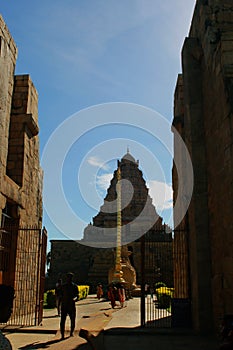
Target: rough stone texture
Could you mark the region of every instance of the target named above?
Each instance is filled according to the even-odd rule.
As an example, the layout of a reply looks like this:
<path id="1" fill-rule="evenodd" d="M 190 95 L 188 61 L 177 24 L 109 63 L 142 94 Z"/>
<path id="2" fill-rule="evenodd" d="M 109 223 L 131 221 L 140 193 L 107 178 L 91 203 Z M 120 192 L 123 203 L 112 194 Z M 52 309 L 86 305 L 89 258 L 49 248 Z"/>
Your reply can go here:
<path id="1" fill-rule="evenodd" d="M 176 206 L 174 212 L 174 226 L 176 229 L 178 224 L 179 230 L 174 232 L 173 250 L 174 262 L 174 298 L 189 298 L 189 278 L 188 255 L 188 250 L 187 233 L 188 225 L 185 216 L 180 223 L 180 214 L 184 209 L 185 201 L 187 200 L 186 189 L 188 187 L 190 179 L 190 175 L 187 175 L 186 156 L 183 151 L 183 146 L 176 135 L 174 138 L 174 163 L 172 171 L 173 185 L 173 199 Z M 184 135 L 184 106 L 183 77 L 179 73 L 175 93 L 174 116 L 172 131 L 175 132 L 175 128 L 183 139 Z M 177 201 L 178 189 L 181 194 L 180 200 Z M 179 169 L 179 175 L 178 177 L 177 166 Z M 178 181 L 178 178 L 182 179 L 182 181 Z"/>
<path id="2" fill-rule="evenodd" d="M 1 42 L 0 49 L 0 64 L 1 68 L 0 73 L 1 77 L 0 82 L 0 179 L 0 210 L 4 209 L 6 205 L 6 198 L 10 199 L 11 203 L 16 203 L 18 207 L 14 218 L 19 217 L 19 226 L 32 225 L 41 226 L 42 216 L 42 173 L 39 162 L 38 113 L 37 103 L 38 99 L 36 90 L 29 76 L 30 75 L 14 76 L 14 72 L 17 50 L 13 40 L 9 33 L 1 16 L 0 17 L 0 38 Z"/>
<path id="3" fill-rule="evenodd" d="M 71 271 L 75 274 L 74 279 L 80 284 L 90 284 L 95 289 L 99 282 L 106 284 L 108 283 L 108 273 L 109 267 L 113 265 L 114 253 L 113 255 L 112 249 L 103 249 L 86 246 L 78 242 L 67 240 L 51 240 L 51 258 L 48 288 L 54 288 L 56 282 L 59 277 L 64 278 L 66 273 Z M 97 263 L 97 267 L 93 269 L 93 268 Z"/>
<path id="4" fill-rule="evenodd" d="M 0 260 L 0 283 L 5 283 L 13 285 L 17 291 L 15 304 L 20 303 L 21 309 L 18 313 L 25 314 L 26 310 L 22 310 L 22 300 L 25 300 L 25 308 L 27 304 L 26 300 L 35 300 L 38 292 L 36 282 L 32 289 L 26 288 L 25 280 L 22 276 L 31 276 L 31 281 L 37 282 L 37 274 L 40 269 L 38 265 L 39 259 L 34 257 L 40 245 L 40 236 L 35 234 L 32 230 L 27 233 L 31 236 L 29 240 L 24 231 L 17 228 L 34 227 L 40 230 L 42 223 L 42 172 L 39 161 L 38 114 L 38 95 L 29 75 L 14 76 L 14 72 L 17 55 L 17 50 L 14 42 L 1 16 L 0 17 L 0 213 L 1 227 L 5 229 L 10 224 L 14 224 L 14 231 L 9 232 L 10 241 L 6 243 L 6 234 L 1 229 L 0 238 L 1 251 Z M 30 254 L 25 255 L 24 252 L 33 252 Z M 31 294 L 26 295 L 29 289 Z"/>
<path id="5" fill-rule="evenodd" d="M 1 164 L 0 173 L 0 180 L 2 184 L 5 173 L 7 159 L 8 145 L 8 137 L 10 121 L 10 116 L 12 96 L 13 92 L 14 76 L 14 72 L 15 64 L 17 56 L 17 49 L 11 36 L 1 16 L 0 17 L 0 78 L 0 139 L 0 166 Z M 1 204 L 3 203 L 2 209 L 5 205 L 3 198 L 1 199 Z"/>
<path id="6" fill-rule="evenodd" d="M 86 246 L 81 243 L 81 241 L 57 240 L 51 240 L 51 258 L 50 269 L 46 289 L 54 289 L 57 279 L 61 277 L 65 279 L 65 275 L 68 271 L 72 271 L 75 275 L 74 277 L 78 284 L 87 284 L 91 286 L 91 291 L 95 293 L 97 284 L 101 282 L 102 284 L 107 285 L 109 282 L 108 278 L 109 270 L 115 265 L 115 252 L 111 249 L 107 248 L 103 249 Z M 160 268 L 160 272 L 163 277 L 163 281 L 169 286 L 173 285 L 172 245 L 172 242 L 160 242 L 146 243 L 146 253 L 149 254 L 152 246 L 160 258 L 158 266 L 158 260 L 156 260 L 156 255 L 151 254 L 150 259 L 146 261 L 145 270 L 145 274 L 148 282 L 154 283 L 155 279 L 155 265 Z M 141 284 L 141 249 L 140 242 L 136 241 L 127 245 L 127 247 L 132 253 L 129 260 L 136 271 L 136 283 Z"/>
<path id="7" fill-rule="evenodd" d="M 233 199 L 233 130 L 232 125 L 233 103 L 233 4 L 231 0 L 213 1 L 197 1 L 193 17 L 189 35 L 185 40 L 182 52 L 182 76 L 179 75 L 175 94 L 174 117 L 173 124 L 184 140 L 189 150 L 193 165 L 194 173 L 194 189 L 192 199 L 186 216 L 181 225 L 189 225 L 188 243 L 193 321 L 195 329 L 202 331 L 217 329 L 221 318 L 224 314 L 233 313 L 233 239 L 232 235 L 233 225 L 232 221 Z M 174 169 L 173 174 L 173 186 L 176 199 L 179 182 Z M 175 138 L 175 157 L 182 160 L 182 155 L 176 145 L 176 136 Z M 180 162 L 184 176 L 189 176 L 185 172 L 184 164 Z M 175 211 L 174 218 L 179 213 Z"/>
<path id="8" fill-rule="evenodd" d="M 121 218 L 122 222 L 121 233 L 121 239 L 122 243 L 132 242 L 140 238 L 145 233 L 152 234 L 155 239 L 164 239 L 157 232 L 166 231 L 166 225 L 162 225 L 162 218 L 158 215 L 150 197 L 146 185 L 142 172 L 139 168 L 139 161 L 136 161 L 128 151 L 118 163 L 118 167 L 115 171 L 106 195 L 103 206 L 101 206 L 100 211 L 93 219 L 93 224 L 88 225 L 85 229 L 83 241 L 100 247 L 109 242 L 109 246 L 115 246 L 117 238 L 117 192 L 116 187 L 117 181 L 117 172 L 120 168 L 121 178 Z"/>

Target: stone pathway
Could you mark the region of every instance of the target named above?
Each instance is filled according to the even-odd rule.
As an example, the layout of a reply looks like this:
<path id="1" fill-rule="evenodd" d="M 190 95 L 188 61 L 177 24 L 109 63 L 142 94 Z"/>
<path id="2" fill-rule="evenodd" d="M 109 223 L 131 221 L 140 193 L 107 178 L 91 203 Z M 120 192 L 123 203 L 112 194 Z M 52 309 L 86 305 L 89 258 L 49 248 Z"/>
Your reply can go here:
<path id="1" fill-rule="evenodd" d="M 66 322 L 67 336 L 64 341 L 60 341 L 60 334 L 59 327 L 60 319 L 56 314 L 56 309 L 50 310 L 44 310 L 44 315 L 42 324 L 40 326 L 30 327 L 26 327 L 19 329 L 15 332 L 11 332 L 7 333 L 7 337 L 11 342 L 14 350 L 23 349 L 27 350 L 34 349 L 59 349 L 66 350 L 73 349 L 75 345 L 80 345 L 85 344 L 88 342 L 82 338 L 78 337 L 79 330 L 82 328 L 90 330 L 95 337 L 104 329 L 110 329 L 118 327 L 139 327 L 140 317 L 139 311 L 140 309 L 140 298 L 135 298 L 126 302 L 127 306 L 122 309 L 118 306 L 114 309 L 111 308 L 109 301 L 100 301 L 93 295 L 87 297 L 87 299 L 79 301 L 76 305 L 77 316 L 75 337 L 70 338 L 69 336 L 70 321 L 68 316 Z"/>
<path id="2" fill-rule="evenodd" d="M 87 298 L 77 303 L 77 314 L 76 331 L 74 337 L 69 337 L 69 331 L 70 323 L 67 317 L 67 332 L 65 336 L 65 340 L 61 341 L 59 329 L 60 318 L 56 314 L 56 310 L 45 310 L 42 325 L 34 327 L 27 327 L 20 329 L 16 332 L 7 334 L 8 339 L 12 342 L 13 350 L 27 350 L 38 349 L 61 350 L 73 350 L 78 349 L 83 350 L 87 349 L 96 350 L 145 350 L 149 349 L 170 350 L 218 350 L 218 342 L 212 337 L 202 337 L 186 331 L 182 330 L 175 331 L 170 329 L 140 329 L 140 298 L 135 298 L 126 302 L 127 306 L 123 308 L 117 307 L 113 310 L 108 301 L 99 301 L 92 295 Z M 79 335 L 80 329 L 85 329 L 90 331 L 85 333 L 85 339 L 89 334 L 89 342 Z"/>

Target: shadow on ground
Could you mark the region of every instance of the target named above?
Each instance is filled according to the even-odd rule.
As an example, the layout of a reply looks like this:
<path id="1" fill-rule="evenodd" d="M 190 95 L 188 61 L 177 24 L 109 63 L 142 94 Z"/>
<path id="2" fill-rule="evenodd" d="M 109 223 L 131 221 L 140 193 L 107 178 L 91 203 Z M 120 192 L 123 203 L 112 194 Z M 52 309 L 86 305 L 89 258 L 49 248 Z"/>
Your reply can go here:
<path id="1" fill-rule="evenodd" d="M 19 348 L 19 350 L 31 350 L 36 349 L 65 350 L 74 350 L 79 349 L 84 350 L 104 350 L 103 339 L 103 331 L 99 332 L 98 335 L 95 335 L 86 330 L 82 330 L 84 332 L 80 331 L 80 337 L 77 333 L 74 337 L 70 337 L 66 336 L 64 340 L 57 338 L 53 340 L 50 340 L 46 342 L 42 342 L 38 343 L 38 342 L 31 343 Z"/>
<path id="2" fill-rule="evenodd" d="M 97 333 L 86 330 L 82 330 L 73 337 L 66 337 L 64 341 L 58 338 L 45 342 L 29 344 L 18 349 L 21 350 L 46 349 L 55 350 L 103 350 L 127 350 L 131 349 L 138 350 L 146 350 L 150 348 L 154 349 L 165 350 L 219 350 L 219 344 L 216 338 L 212 336 L 203 336 L 195 334 L 190 330 L 188 331 L 182 330 L 156 329 L 150 330 L 152 329 L 138 327 L 132 328 L 118 328 L 111 328 Z"/>

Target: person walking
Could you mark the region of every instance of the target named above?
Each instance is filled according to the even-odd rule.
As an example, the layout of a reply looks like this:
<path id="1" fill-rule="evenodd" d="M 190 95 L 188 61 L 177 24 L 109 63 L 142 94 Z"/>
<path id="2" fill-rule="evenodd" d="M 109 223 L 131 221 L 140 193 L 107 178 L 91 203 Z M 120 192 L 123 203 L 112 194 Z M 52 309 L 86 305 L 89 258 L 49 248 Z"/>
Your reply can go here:
<path id="1" fill-rule="evenodd" d="M 62 290 L 62 279 L 58 279 L 57 284 L 56 282 L 55 289 L 56 303 L 56 307 L 58 312 L 58 316 L 62 315 L 61 314 L 61 305 L 62 293 L 61 288 Z"/>
<path id="2" fill-rule="evenodd" d="M 109 301 L 110 299 L 111 306 L 113 309 L 116 305 L 116 287 L 111 283 L 108 287 L 108 291 L 107 293 Z"/>
<path id="3" fill-rule="evenodd" d="M 120 304 L 121 308 L 123 308 L 125 303 L 125 291 L 124 286 L 120 283 L 117 284 L 118 297 Z"/>
<path id="4" fill-rule="evenodd" d="M 97 286 L 97 297 L 99 301 L 103 296 L 103 288 L 101 283 L 100 282 Z"/>
<path id="5" fill-rule="evenodd" d="M 71 273 L 67 273 L 67 282 L 61 286 L 61 315 L 60 326 L 61 338 L 64 339 L 65 327 L 65 325 L 67 314 L 70 318 L 71 323 L 70 336 L 73 336 L 73 334 L 75 327 L 75 322 L 76 312 L 75 303 L 79 298 L 79 294 L 78 287 L 73 281 L 73 273 L 69 272 Z"/>

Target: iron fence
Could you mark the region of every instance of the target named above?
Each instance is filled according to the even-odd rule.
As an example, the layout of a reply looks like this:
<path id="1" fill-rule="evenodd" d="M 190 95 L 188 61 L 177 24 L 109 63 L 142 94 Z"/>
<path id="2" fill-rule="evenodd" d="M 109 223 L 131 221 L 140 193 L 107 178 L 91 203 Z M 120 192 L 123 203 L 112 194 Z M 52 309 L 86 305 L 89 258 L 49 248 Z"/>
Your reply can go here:
<path id="1" fill-rule="evenodd" d="M 46 230 L 34 227 L 20 228 L 13 226 L 5 227 L 0 230 L 0 260 L 1 282 L 7 284 L 14 286 L 15 292 L 15 297 L 12 315 L 7 325 L 27 326 L 36 325 L 41 322 L 43 309 L 43 287 L 45 272 L 45 261 L 47 238 Z"/>
<path id="2" fill-rule="evenodd" d="M 179 311 L 179 304 L 183 307 L 189 304 L 189 287 L 188 258 L 187 231 L 183 230 L 173 230 L 168 235 L 162 231 L 157 232 L 156 235 L 152 234 L 146 234 L 141 239 L 141 272 L 142 276 L 141 281 L 141 325 L 144 327 L 173 327 L 182 323 L 178 318 L 183 318 Z M 163 239 L 163 234 L 165 234 Z"/>

